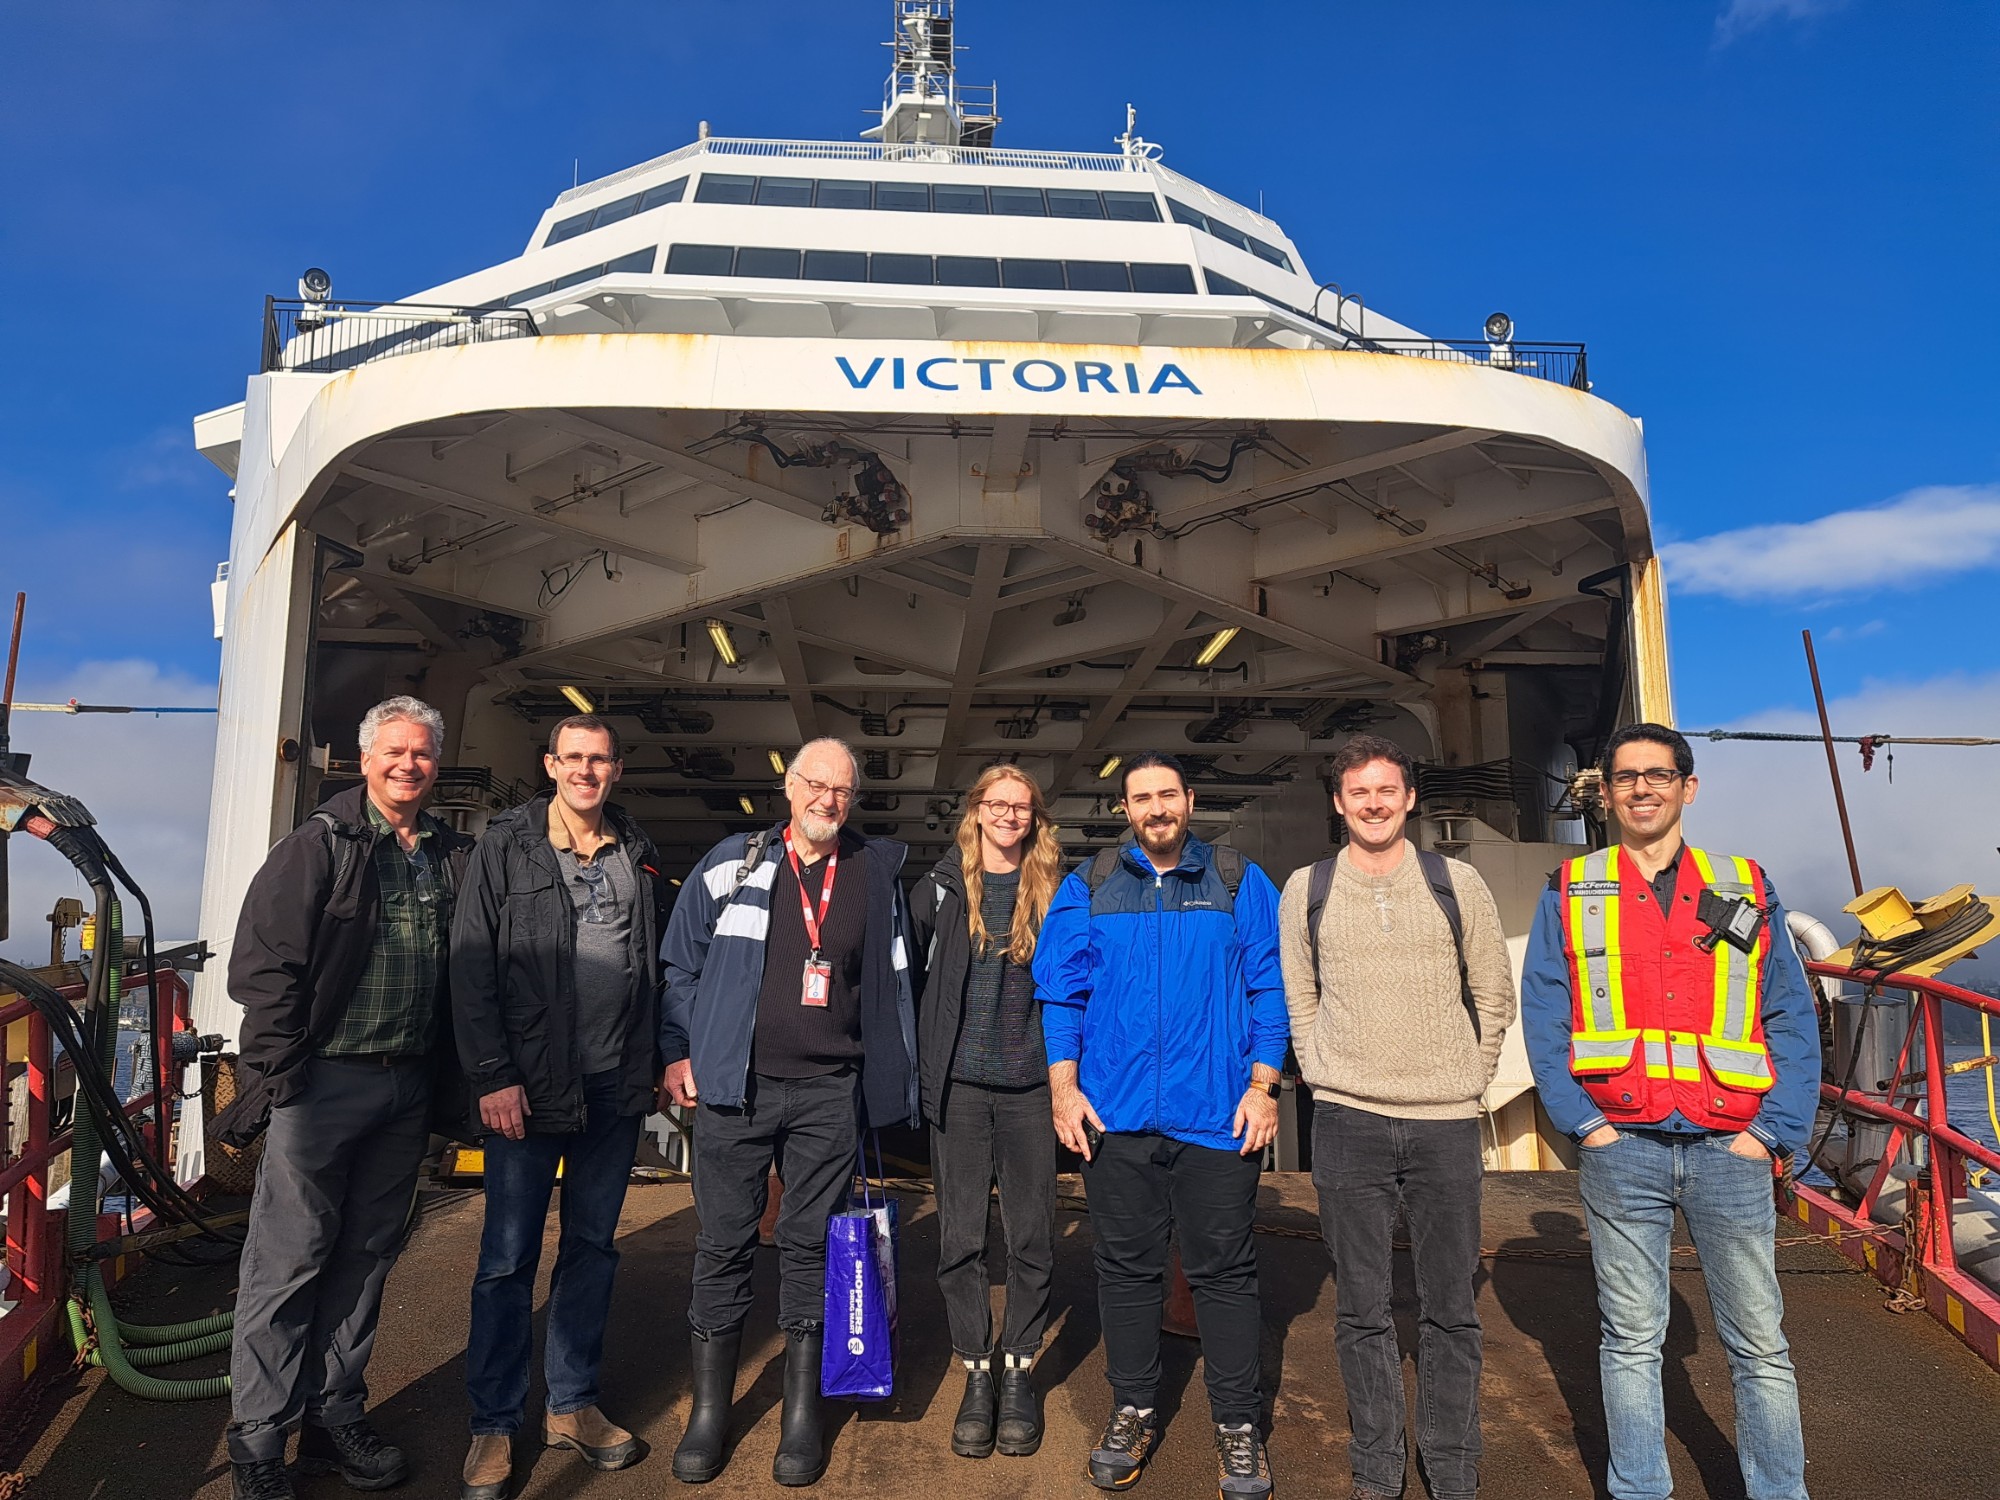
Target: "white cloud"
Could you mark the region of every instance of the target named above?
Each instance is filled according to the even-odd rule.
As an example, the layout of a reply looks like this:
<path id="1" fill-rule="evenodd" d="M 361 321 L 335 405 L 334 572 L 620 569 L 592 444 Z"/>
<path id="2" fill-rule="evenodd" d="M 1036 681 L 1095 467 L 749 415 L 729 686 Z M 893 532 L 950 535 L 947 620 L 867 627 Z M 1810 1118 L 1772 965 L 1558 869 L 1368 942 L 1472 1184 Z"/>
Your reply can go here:
<path id="1" fill-rule="evenodd" d="M 1808 21 L 1842 7 L 1847 0 L 1731 0 L 1716 21 L 1716 44 L 1724 47 L 1739 37 L 1772 21 Z"/>
<path id="2" fill-rule="evenodd" d="M 1884 588 L 1912 586 L 1942 576 L 1990 567 L 2000 560 L 2000 484 L 1922 487 L 1877 507 L 1837 512 L 1805 522 L 1753 526 L 1659 547 L 1661 557 L 1675 592 L 1720 595 L 1741 601 L 1846 595 Z"/>
<path id="3" fill-rule="evenodd" d="M 32 754 L 29 775 L 34 781 L 78 797 L 90 808 L 105 839 L 152 901 L 161 941 L 195 936 L 215 737 L 214 715 L 73 715 L 17 711 L 12 720 L 12 749 Z M 57 679 L 26 678 L 17 685 L 17 701 L 78 701 L 102 704 L 213 706 L 216 686 L 141 660 L 84 663 Z M 58 896 L 72 895 L 88 901 L 88 892 L 67 861 L 40 840 L 21 835 L 11 839 L 11 936 L 0 949 L 16 961 L 39 963 L 47 960 L 46 915 Z M 138 913 L 128 911 L 128 928 L 137 933 Z"/>
<path id="4" fill-rule="evenodd" d="M 1864 884 L 1897 884 L 1913 897 L 1933 895 L 1966 881 L 1985 896 L 2000 892 L 2000 747 L 1897 747 L 1892 780 L 1882 751 L 1866 774 L 1854 745 L 1838 745 L 1837 752 Z M 1853 897 L 1824 751 L 1818 743 L 1720 742 L 1694 740 L 1700 791 L 1687 819 L 1690 840 L 1764 862 L 1786 906 L 1819 916 L 1843 941 L 1854 935 L 1855 923 L 1840 910 Z M 1857 693 L 1828 703 L 1835 735 L 2000 736 L 2000 672 L 1981 675 L 1957 674 L 1916 682 L 1870 682 Z M 1726 726 L 1693 726 L 1818 734 L 1817 715 L 1805 708 L 1770 711 Z M 1946 977 L 1965 982 L 1965 965 Z M 1997 952 L 1981 966 L 1990 975 Z"/>

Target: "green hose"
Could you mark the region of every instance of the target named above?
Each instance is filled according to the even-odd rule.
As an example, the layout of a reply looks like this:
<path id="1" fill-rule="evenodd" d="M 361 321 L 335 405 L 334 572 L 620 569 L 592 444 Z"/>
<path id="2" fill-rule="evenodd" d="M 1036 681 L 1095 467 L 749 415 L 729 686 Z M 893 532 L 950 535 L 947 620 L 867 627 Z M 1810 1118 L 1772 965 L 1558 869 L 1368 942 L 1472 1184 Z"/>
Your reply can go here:
<path id="1" fill-rule="evenodd" d="M 229 1376 L 169 1380 L 149 1375 L 138 1367 L 180 1362 L 225 1350 L 232 1339 L 233 1315 L 226 1313 L 169 1325 L 126 1325 L 117 1318 L 97 1262 L 82 1260 L 81 1285 L 72 1289 L 68 1312 L 73 1343 L 88 1362 L 108 1369 L 115 1384 L 130 1394 L 153 1400 L 195 1400 L 222 1397 L 230 1391 Z M 93 1246 L 101 1191 L 101 1132 L 95 1108 L 79 1089 L 72 1136 L 70 1209 L 67 1217 L 66 1246 L 78 1258 Z M 100 1064 L 109 1075 L 115 1066 L 118 1011 L 121 993 L 122 916 L 114 896 L 104 903 L 105 915 L 97 936 L 99 961 L 106 965 L 107 983 L 104 1002 Z M 79 1190 L 87 1177 L 88 1186 L 80 1201 Z M 128 1353 L 126 1343 L 140 1346 Z"/>

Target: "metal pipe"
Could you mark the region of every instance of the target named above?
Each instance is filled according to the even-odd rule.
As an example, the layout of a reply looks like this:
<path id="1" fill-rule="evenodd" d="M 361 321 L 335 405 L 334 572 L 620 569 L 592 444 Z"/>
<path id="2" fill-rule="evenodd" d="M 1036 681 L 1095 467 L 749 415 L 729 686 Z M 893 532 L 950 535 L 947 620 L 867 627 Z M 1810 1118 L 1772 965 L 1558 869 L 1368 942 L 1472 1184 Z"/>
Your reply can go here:
<path id="1" fill-rule="evenodd" d="M 1855 894 L 1858 898 L 1865 893 L 1837 760 L 1810 630 L 1806 629 L 1802 635 L 1824 743 L 1845 850 Z"/>
<path id="2" fill-rule="evenodd" d="M 17 591 L 4 682 L 4 691 L 0 691 L 0 757 L 6 756 L 9 750 L 10 721 L 16 681 L 19 652 L 23 628 L 26 594 Z"/>

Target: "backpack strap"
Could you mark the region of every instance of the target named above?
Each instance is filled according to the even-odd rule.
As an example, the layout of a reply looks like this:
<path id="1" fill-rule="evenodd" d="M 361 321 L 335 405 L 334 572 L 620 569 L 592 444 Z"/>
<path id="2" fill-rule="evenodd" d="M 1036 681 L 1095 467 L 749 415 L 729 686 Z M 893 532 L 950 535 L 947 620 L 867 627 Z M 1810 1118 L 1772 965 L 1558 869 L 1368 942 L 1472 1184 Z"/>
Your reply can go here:
<path id="1" fill-rule="evenodd" d="M 1247 862 L 1242 852 L 1231 846 L 1217 845 L 1212 848 L 1215 867 L 1233 901 L 1236 896 L 1245 872 Z"/>
<path id="2" fill-rule="evenodd" d="M 744 855 L 735 872 L 728 890 L 721 903 L 727 905 L 735 896 L 760 862 L 764 851 L 770 840 L 770 829 L 762 828 L 750 834 Z"/>
<path id="3" fill-rule="evenodd" d="M 1308 877 L 1306 922 L 1314 975 L 1316 982 L 1319 968 L 1319 933 L 1322 914 L 1329 896 L 1338 856 L 1321 859 L 1312 866 Z"/>
<path id="4" fill-rule="evenodd" d="M 1461 998 L 1472 1024 L 1476 1040 L 1481 1037 L 1481 1027 L 1476 1004 L 1471 988 L 1464 948 L 1463 916 L 1445 857 L 1432 850 L 1418 849 L 1416 853 L 1427 886 L 1446 919 L 1452 934 L 1459 972 Z"/>
<path id="5" fill-rule="evenodd" d="M 335 849 L 335 866 L 326 899 L 330 901 L 334 893 L 341 890 L 351 870 L 358 840 L 342 833 L 343 824 L 329 812 L 317 810 L 309 816 L 324 825 L 327 837 Z"/>
<path id="6" fill-rule="evenodd" d="M 1098 851 L 1081 872 L 1089 890 L 1094 894 L 1117 868 L 1123 845 L 1117 845 Z"/>

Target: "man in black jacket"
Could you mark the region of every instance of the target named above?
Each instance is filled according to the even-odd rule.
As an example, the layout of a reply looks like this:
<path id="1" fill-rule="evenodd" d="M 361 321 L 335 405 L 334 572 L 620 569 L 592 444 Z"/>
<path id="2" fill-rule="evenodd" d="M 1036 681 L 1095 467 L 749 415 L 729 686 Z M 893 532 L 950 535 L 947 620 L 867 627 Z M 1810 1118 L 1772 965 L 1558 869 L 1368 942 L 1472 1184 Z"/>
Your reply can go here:
<path id="1" fill-rule="evenodd" d="M 607 798 L 623 769 L 617 733 L 595 715 L 577 715 L 555 725 L 543 763 L 555 790 L 491 821 L 475 850 L 453 932 L 452 994 L 457 1043 L 485 1132 L 485 1223 L 472 1300 L 467 1376 L 473 1438 L 462 1476 L 462 1500 L 498 1500 L 505 1492 L 529 1382 L 533 1292 L 546 1215 L 559 1164 L 563 1187 L 560 1247 L 551 1282 L 544 1357 L 547 1391 L 546 1444 L 572 1448 L 596 1469 L 617 1470 L 640 1461 L 646 1447 L 599 1411 L 598 1372 L 618 1253 L 616 1231 L 643 1117 L 653 1109 L 657 1084 L 657 954 L 665 885 L 656 848 L 634 820 Z"/>
<path id="2" fill-rule="evenodd" d="M 239 1272 L 228 1440 L 235 1500 L 292 1500 L 285 1453 L 289 1428 L 303 1419 L 297 1466 L 308 1474 L 338 1470 L 353 1488 L 385 1489 L 406 1477 L 406 1459 L 365 1421 L 366 1375 L 385 1278 L 397 1254 L 431 1127 L 437 1069 L 449 1066 L 447 955 L 451 899 L 471 843 L 420 809 L 436 778 L 444 726 L 437 711 L 412 697 L 396 697 L 372 707 L 358 729 L 364 786 L 338 794 L 274 847 L 246 894 L 228 965 L 229 993 L 245 1008 L 239 1050 L 248 1088 L 269 1097 L 270 1123 Z"/>

